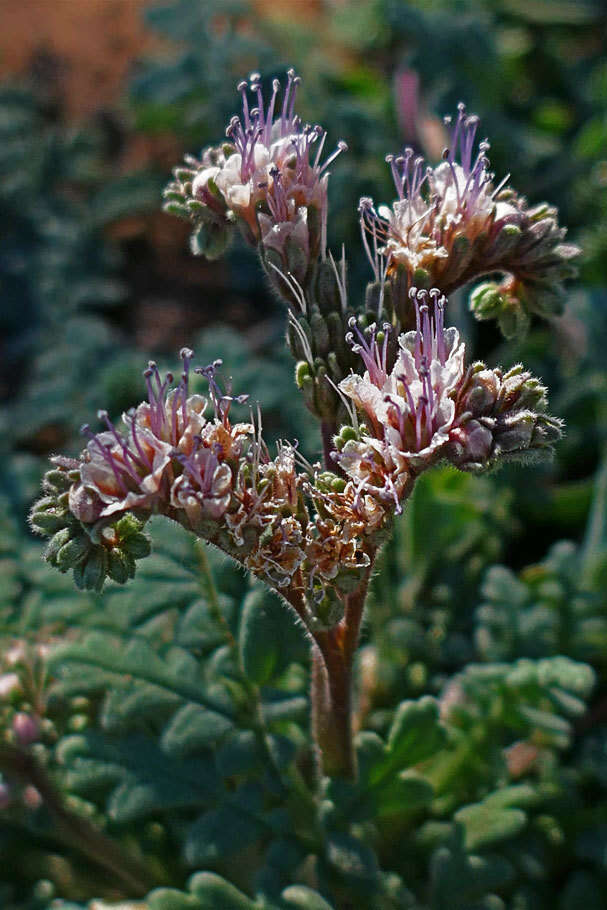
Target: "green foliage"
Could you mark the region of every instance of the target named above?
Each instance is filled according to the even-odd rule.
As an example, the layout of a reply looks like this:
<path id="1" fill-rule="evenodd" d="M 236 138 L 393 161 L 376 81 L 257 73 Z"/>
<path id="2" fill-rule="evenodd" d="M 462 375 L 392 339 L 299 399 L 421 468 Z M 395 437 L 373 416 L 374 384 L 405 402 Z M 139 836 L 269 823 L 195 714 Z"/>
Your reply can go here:
<path id="1" fill-rule="evenodd" d="M 221 355 L 236 392 L 263 402 L 267 438 L 299 438 L 301 452 L 314 460 L 321 444 L 291 383 L 292 367 L 281 349 L 284 326 L 270 300 L 258 293 L 259 267 L 237 244 L 224 271 L 189 272 L 160 249 L 110 239 L 111 229 L 127 215 L 155 211 L 166 174 L 122 173 L 99 126 L 72 128 L 36 92 L 4 83 L 0 90 L 2 358 L 0 429 L 0 683 L 15 672 L 20 684 L 0 699 L 1 746 L 14 745 L 14 713 L 40 711 L 42 731 L 30 752 L 76 817 L 87 820 L 148 872 L 144 887 L 130 889 L 58 824 L 0 759 L 0 786 L 10 788 L 10 805 L 0 810 L 0 904 L 8 910 L 544 910 L 600 910 L 607 889 L 606 844 L 607 462 L 605 135 L 606 73 L 600 40 L 605 16 L 599 2 L 407 2 L 352 0 L 304 23 L 269 21 L 242 0 L 174 0 L 146 8 L 146 20 L 163 41 L 163 51 L 136 68 L 130 107 L 136 136 L 167 133 L 193 152 L 219 136 L 235 107 L 234 84 L 245 72 L 260 70 L 266 83 L 293 64 L 306 80 L 307 117 L 328 127 L 328 147 L 343 135 L 351 148 L 332 169 L 330 237 L 344 239 L 350 251 L 349 284 L 353 297 L 369 277 L 353 214 L 361 194 L 389 200 L 392 190 L 382 156 L 407 142 L 437 158 L 445 141 L 439 117 L 464 99 L 492 138 L 492 167 L 524 191 L 532 204 L 549 197 L 584 249 L 582 284 L 555 327 L 531 325 L 525 342 L 499 342 L 490 326 L 471 322 L 465 296 L 452 302 L 470 354 L 507 367 L 521 359 L 550 386 L 552 410 L 566 419 L 567 433 L 552 465 L 479 478 L 440 468 L 422 477 L 376 567 L 355 678 L 358 780 L 318 783 L 308 729 L 308 644 L 287 605 L 268 596 L 216 553 L 202 550 L 176 525 L 152 518 L 153 551 L 126 587 L 110 582 L 103 593 L 81 591 L 42 561 L 42 546 L 26 531 L 25 518 L 42 472 L 39 456 L 78 448 L 77 427 L 103 404 L 114 417 L 141 398 L 140 363 L 152 355 L 162 364 L 175 360 L 171 313 L 202 363 Z M 403 101 L 394 88 L 403 72 L 419 78 L 419 94 Z"/>
<path id="2" fill-rule="evenodd" d="M 552 547 L 544 561 L 536 566 L 528 566 L 518 577 L 505 566 L 494 566 L 488 570 L 481 591 L 484 600 L 477 612 L 477 647 L 486 660 L 512 659 L 516 655 L 535 657 L 539 655 L 567 653 L 578 659 L 602 662 L 607 649 L 607 618 L 600 595 L 584 583 L 581 554 L 572 543 L 560 542 Z"/>

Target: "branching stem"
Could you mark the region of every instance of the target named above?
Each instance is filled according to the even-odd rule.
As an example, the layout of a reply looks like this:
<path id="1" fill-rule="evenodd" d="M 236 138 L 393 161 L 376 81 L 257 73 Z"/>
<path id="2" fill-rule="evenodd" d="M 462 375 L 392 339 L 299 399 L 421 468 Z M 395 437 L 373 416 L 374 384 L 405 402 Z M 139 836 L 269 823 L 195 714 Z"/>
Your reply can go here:
<path id="1" fill-rule="evenodd" d="M 157 882 L 151 879 L 149 871 L 137 858 L 130 856 L 123 845 L 115 842 L 94 826 L 86 819 L 69 809 L 45 770 L 31 752 L 4 742 L 0 747 L 0 768 L 6 776 L 35 787 L 55 824 L 55 830 L 64 844 L 86 856 L 89 861 L 105 871 L 128 897 L 141 897 L 147 894 Z"/>

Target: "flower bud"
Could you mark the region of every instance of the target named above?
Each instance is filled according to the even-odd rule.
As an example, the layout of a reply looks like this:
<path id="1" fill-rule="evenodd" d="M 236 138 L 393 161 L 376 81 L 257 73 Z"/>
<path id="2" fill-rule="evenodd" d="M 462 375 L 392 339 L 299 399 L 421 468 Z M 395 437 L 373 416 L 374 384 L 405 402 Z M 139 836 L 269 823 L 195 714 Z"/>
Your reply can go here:
<path id="1" fill-rule="evenodd" d="M 474 289 L 470 297 L 470 301 L 469 305 L 470 309 L 478 320 L 484 320 L 496 318 L 499 314 L 504 304 L 504 297 L 500 290 L 499 285 L 494 282 L 485 282 Z"/>
<path id="2" fill-rule="evenodd" d="M 39 738 L 40 730 L 39 724 L 36 718 L 31 715 L 24 712 L 18 712 L 13 718 L 12 725 L 12 729 L 18 744 L 25 747 L 31 745 Z"/>
<path id="3" fill-rule="evenodd" d="M 458 406 L 462 412 L 469 411 L 476 417 L 490 413 L 495 405 L 499 391 L 499 381 L 494 371 L 482 368 L 483 364 L 479 364 L 477 368 L 473 370 L 463 392 L 458 401 Z"/>
<path id="4" fill-rule="evenodd" d="M 202 216 L 190 236 L 190 250 L 196 256 L 203 256 L 207 259 L 212 261 L 224 255 L 233 237 L 234 224 L 226 218 L 221 219 L 213 214 L 213 213 L 201 213 Z"/>
<path id="5" fill-rule="evenodd" d="M 329 259 L 324 259 L 319 263 L 317 273 L 315 297 L 322 313 L 326 315 L 330 313 L 340 313 L 342 306 L 342 301 L 340 285 L 338 279 L 338 274 L 335 268 Z"/>
<path id="6" fill-rule="evenodd" d="M 83 534 L 78 537 L 69 539 L 58 551 L 56 555 L 55 562 L 60 571 L 65 572 L 72 568 L 87 557 L 90 549 L 90 543 Z"/>
<path id="7" fill-rule="evenodd" d="M 69 493 L 69 508 L 73 515 L 85 524 L 90 524 L 96 521 L 100 516 L 103 506 L 102 502 L 95 492 L 83 486 L 81 482 L 71 486 Z"/>
<path id="8" fill-rule="evenodd" d="M 330 348 L 330 341 L 328 328 L 326 320 L 321 314 L 317 305 L 313 304 L 310 308 L 310 314 L 309 319 L 312 338 L 314 356 L 325 357 Z"/>

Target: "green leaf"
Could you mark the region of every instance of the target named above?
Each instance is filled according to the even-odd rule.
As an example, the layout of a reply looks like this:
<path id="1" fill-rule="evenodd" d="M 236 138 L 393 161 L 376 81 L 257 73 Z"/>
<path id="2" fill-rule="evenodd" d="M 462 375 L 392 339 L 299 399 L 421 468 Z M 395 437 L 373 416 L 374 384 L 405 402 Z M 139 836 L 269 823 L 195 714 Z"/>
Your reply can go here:
<path id="1" fill-rule="evenodd" d="M 257 788 L 247 785 L 234 794 L 229 805 L 225 804 L 202 815 L 190 826 L 185 840 L 184 851 L 186 861 L 193 866 L 215 862 L 239 852 L 262 836 L 267 829 L 261 815 L 261 795 Z"/>
<path id="2" fill-rule="evenodd" d="M 505 788 L 490 795 L 481 802 L 464 807 L 456 812 L 454 816 L 455 821 L 463 825 L 465 833 L 465 848 L 471 851 L 482 849 L 514 836 L 524 828 L 527 822 L 526 813 L 519 807 L 536 804 L 540 797 L 533 788 L 522 785 Z"/>
<path id="3" fill-rule="evenodd" d="M 164 750 L 170 754 L 181 756 L 185 755 L 202 747 L 209 746 L 223 738 L 225 734 L 233 729 L 233 723 L 223 715 L 197 705 L 187 704 L 182 707 L 174 716 L 163 732 L 161 743 Z"/>
<path id="4" fill-rule="evenodd" d="M 147 899 L 150 910 L 254 910 L 259 906 L 235 887 L 220 876 L 210 872 L 202 872 L 194 875 L 189 882 L 189 894 L 171 889 L 158 889 L 150 893 Z"/>
<path id="5" fill-rule="evenodd" d="M 442 846 L 436 849 L 432 855 L 430 867 L 431 879 L 431 894 L 430 907 L 435 910 L 478 910 L 491 908 L 494 896 L 489 892 L 507 885 L 514 877 L 513 865 L 503 857 L 494 855 L 482 856 L 465 854 L 461 844 L 455 843 L 449 846 Z"/>
<path id="6" fill-rule="evenodd" d="M 445 731 L 439 720 L 438 704 L 434 698 L 426 696 L 416 701 L 406 701 L 401 703 L 397 709 L 388 737 L 386 758 L 373 768 L 370 780 L 374 781 L 381 775 L 385 774 L 388 770 L 409 768 L 427 759 L 443 747 L 445 740 Z"/>
<path id="7" fill-rule="evenodd" d="M 371 848 L 357 839 L 344 833 L 334 832 L 329 837 L 327 842 L 326 855 L 328 863 L 346 879 L 370 882 L 376 879 L 379 871 L 376 857 Z"/>
<path id="8" fill-rule="evenodd" d="M 299 630 L 295 616 L 284 604 L 261 583 L 256 582 L 245 598 L 240 622 L 239 645 L 243 667 L 247 676 L 258 685 L 266 684 L 286 667 L 290 659 L 298 657 L 301 652 L 301 642 L 304 634 Z"/>
<path id="9" fill-rule="evenodd" d="M 393 816 L 403 816 L 412 811 L 427 805 L 432 801 L 434 794 L 434 789 L 428 781 L 413 772 L 406 772 L 387 781 L 383 785 L 373 788 L 372 792 L 374 797 L 376 812 L 378 817 Z"/>
<path id="10" fill-rule="evenodd" d="M 315 891 L 303 885 L 292 885 L 284 890 L 281 894 L 281 900 L 286 910 L 294 909 L 292 910 L 334 910 L 334 908 L 329 904 Z"/>
<path id="11" fill-rule="evenodd" d="M 248 677 L 259 686 L 271 679 L 280 661 L 281 645 L 276 620 L 277 608 L 284 612 L 285 608 L 272 597 L 266 587 L 258 584 L 249 593 L 245 599 L 240 627 L 239 643 L 243 668 Z"/>

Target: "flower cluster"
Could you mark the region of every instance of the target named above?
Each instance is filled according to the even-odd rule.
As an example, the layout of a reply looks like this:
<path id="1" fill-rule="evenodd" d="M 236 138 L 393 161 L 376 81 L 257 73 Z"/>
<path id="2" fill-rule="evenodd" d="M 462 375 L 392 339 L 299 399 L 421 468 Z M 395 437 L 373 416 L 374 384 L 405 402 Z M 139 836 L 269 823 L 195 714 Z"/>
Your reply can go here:
<path id="1" fill-rule="evenodd" d="M 281 104 L 277 101 L 281 88 L 279 80 L 274 80 L 270 99 L 265 104 L 259 73 L 251 74 L 250 84 L 243 80 L 237 87 L 242 97 L 242 114 L 232 118 L 226 131 L 228 140 L 219 147 L 205 149 L 200 160 L 188 157 L 185 167 L 175 168 L 174 179 L 165 192 L 165 206 L 168 211 L 188 217 L 194 222 L 196 243 L 199 251 L 211 257 L 221 251 L 221 241 L 227 238 L 227 224 L 238 223 L 250 243 L 259 244 L 267 263 L 302 284 L 311 262 L 325 252 L 326 234 L 328 166 L 346 146 L 342 141 L 334 152 L 321 162 L 327 132 L 320 125 L 303 124 L 295 109 L 297 88 L 301 80 L 293 70 L 289 70 Z M 249 104 L 249 90 L 253 93 L 257 106 Z"/>
<path id="2" fill-rule="evenodd" d="M 500 321 L 507 334 L 522 327 L 524 317 L 533 312 L 546 316 L 560 311 L 564 279 L 576 272 L 569 261 L 580 252 L 574 245 L 561 243 L 566 231 L 558 226 L 556 210 L 546 205 L 529 208 L 525 199 L 506 187 L 507 177 L 495 187 L 487 156 L 489 143 L 484 139 L 474 151 L 479 118 L 467 114 L 464 105 L 460 105 L 449 145 L 438 167 L 426 167 L 424 161 L 408 147 L 402 156 L 388 156 L 398 197 L 391 207 L 382 205 L 377 208 L 369 197 L 361 199 L 360 212 L 363 240 L 377 283 L 389 280 L 398 318 L 405 323 L 407 294 L 411 286 L 438 287 L 446 294 L 472 279 L 495 272 L 504 273 L 502 285 L 491 285 L 492 296 L 472 305 L 477 318 L 503 317 Z"/>
<path id="3" fill-rule="evenodd" d="M 545 206 L 532 209 L 502 182 L 495 187 L 484 141 L 476 146 L 477 120 L 460 107 L 442 163 L 431 169 L 410 150 L 389 159 L 398 197 L 391 208 L 360 200 L 363 241 L 376 278 L 356 316 L 348 304 L 345 253 L 338 264 L 326 249 L 328 167 L 344 147 L 343 143 L 322 162 L 326 133 L 320 126 L 304 125 L 294 110 L 299 79 L 290 69 L 284 91 L 275 79 L 270 98 L 264 98 L 259 74 L 239 84 L 243 112 L 229 121 L 227 141 L 176 169 L 165 195 L 165 209 L 192 220 L 194 249 L 212 258 L 222 252 L 236 224 L 258 249 L 267 277 L 290 306 L 287 341 L 297 361 L 296 382 L 308 407 L 321 423 L 325 465 L 307 465 L 295 446 L 283 443 L 271 458 L 256 418 L 233 422 L 233 405 L 247 402 L 218 383 L 219 361 L 194 371 L 206 381 L 207 393 L 191 392 L 192 350 L 182 349 L 183 370 L 177 383 L 151 362 L 144 374 L 148 399 L 123 415 L 120 427 L 101 411 L 102 432 L 83 427 L 88 442 L 79 459 L 55 458 L 44 483 L 45 495 L 32 509 L 32 527 L 50 538 L 45 558 L 62 571 L 72 570 L 78 586 L 100 590 L 107 577 L 121 583 L 134 575 L 137 560 L 151 548 L 142 528 L 151 514 L 163 514 L 219 548 L 285 596 L 313 630 L 337 624 L 351 595 L 369 576 L 375 555 L 420 473 L 442 460 L 466 471 L 483 471 L 506 459 L 529 458 L 546 451 L 561 434 L 561 422 L 546 415 L 546 388 L 519 365 L 507 372 L 465 362 L 465 347 L 456 329 L 444 326 L 447 293 L 473 278 L 497 272 L 505 276 L 501 284 L 485 283 L 471 297 L 478 318 L 497 317 L 506 335 L 519 330 L 529 312 L 552 313 L 576 248 L 566 245 L 554 211 Z M 376 313 L 390 321 L 369 324 Z"/>
<path id="4" fill-rule="evenodd" d="M 399 336 L 399 351 L 392 369 L 388 371 L 387 350 L 390 326 L 370 327 L 370 339 L 351 322 L 357 336 L 349 339 L 365 363 L 365 375 L 352 374 L 340 383 L 340 391 L 351 400 L 365 422 L 357 428 L 346 427 L 336 439 L 335 461 L 354 484 L 358 494 L 367 493 L 399 512 L 418 474 L 443 458 L 465 470 L 484 470 L 504 458 L 526 457 L 546 448 L 560 436 L 560 422 L 545 415 L 546 389 L 519 366 L 504 374 L 478 363 L 467 369 L 465 363 L 465 348 L 456 329 L 443 327 L 446 298 L 435 288 L 429 292 L 411 287 L 410 295 L 415 307 L 416 329 Z"/>
<path id="5" fill-rule="evenodd" d="M 245 403 L 247 396 L 234 397 L 220 387 L 216 374 L 221 360 L 193 371 L 203 376 L 208 386 L 208 396 L 190 392 L 192 350 L 182 349 L 183 372 L 176 387 L 170 373 L 163 378 L 154 362 L 144 371 L 148 399 L 122 416 L 122 429 L 117 428 L 106 412 L 98 412 L 107 429 L 95 434 L 87 425 L 82 430 L 89 439 L 80 459 L 55 458 L 45 481 L 45 496 L 35 504 L 31 516 L 32 528 L 51 538 L 45 557 L 62 571 L 72 570 L 79 587 L 101 589 L 106 576 L 123 583 L 135 573 L 135 560 L 149 554 L 149 542 L 142 532 L 143 524 L 154 513 L 165 515 L 223 550 L 277 589 L 298 588 L 310 595 L 312 603 L 324 600 L 329 589 L 345 590 L 369 564 L 358 539 L 363 527 L 352 525 L 344 536 L 344 519 L 314 507 L 314 498 L 307 474 L 298 474 L 295 447 L 282 443 L 275 458 L 271 458 L 256 421 L 231 422 L 232 403 Z"/>

